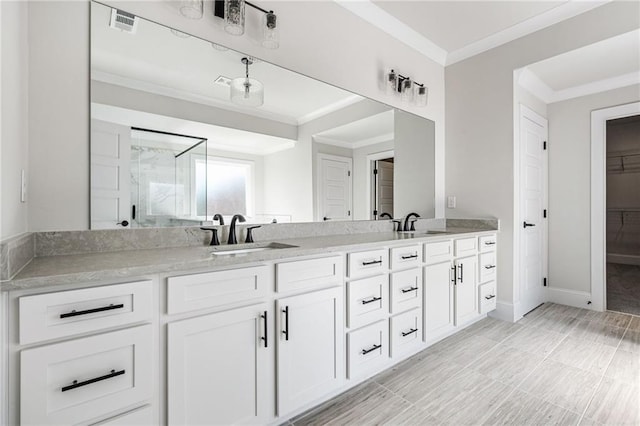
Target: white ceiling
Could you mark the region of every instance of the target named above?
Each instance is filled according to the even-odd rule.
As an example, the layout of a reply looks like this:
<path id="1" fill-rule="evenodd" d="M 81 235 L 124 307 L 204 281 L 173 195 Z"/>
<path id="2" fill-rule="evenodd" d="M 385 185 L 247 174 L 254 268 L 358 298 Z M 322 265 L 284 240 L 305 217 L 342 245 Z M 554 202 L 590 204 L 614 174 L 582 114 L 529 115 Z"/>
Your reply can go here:
<path id="1" fill-rule="evenodd" d="M 394 109 L 390 110 L 334 128 L 313 135 L 314 141 L 353 149 L 386 141 L 393 140 L 394 136 Z"/>
<path id="2" fill-rule="evenodd" d="M 250 76 L 262 82 L 265 88 L 264 105 L 258 108 L 239 106 L 230 102 L 229 86 L 213 83 L 219 75 L 231 78 L 244 77 L 245 68 L 241 61 L 243 54 L 232 50 L 222 51 L 213 48 L 212 43 L 193 37 L 181 38 L 176 36 L 166 27 L 141 19 L 134 35 L 109 28 L 111 8 L 97 4 L 92 4 L 91 24 L 91 62 L 93 79 L 160 94 L 226 108 L 294 125 L 301 124 L 361 100 L 360 96 L 270 64 L 259 61 L 249 67 Z"/>
<path id="3" fill-rule="evenodd" d="M 488 50 L 605 4 L 611 0 L 575 1 L 465 1 L 358 0 L 334 0 L 340 5 L 406 44 L 414 48 L 441 65 L 449 65 Z"/>

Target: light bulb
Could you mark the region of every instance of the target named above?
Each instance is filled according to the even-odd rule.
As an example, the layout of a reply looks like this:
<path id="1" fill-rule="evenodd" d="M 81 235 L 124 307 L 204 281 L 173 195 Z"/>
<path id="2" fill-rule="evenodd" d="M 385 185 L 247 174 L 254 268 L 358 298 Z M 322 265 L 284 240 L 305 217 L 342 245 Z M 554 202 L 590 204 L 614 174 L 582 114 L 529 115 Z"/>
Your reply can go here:
<path id="1" fill-rule="evenodd" d="M 387 94 L 392 94 L 397 93 L 397 75 L 393 69 L 385 76 L 387 77 L 386 86 L 386 90 Z"/>
<path id="2" fill-rule="evenodd" d="M 401 101 L 404 102 L 409 102 L 412 100 L 413 96 L 413 83 L 411 79 L 407 77 L 401 80 Z"/>
<path id="3" fill-rule="evenodd" d="M 263 35 L 262 46 L 266 48 L 273 49 L 277 49 L 279 46 L 279 33 L 277 25 L 277 18 L 274 12 L 270 11 L 264 15 L 263 20 Z"/>
<path id="4" fill-rule="evenodd" d="M 225 0 L 225 23 L 224 28 L 227 33 L 234 35 L 241 35 L 244 33 L 245 25 L 245 4 L 244 0 Z"/>

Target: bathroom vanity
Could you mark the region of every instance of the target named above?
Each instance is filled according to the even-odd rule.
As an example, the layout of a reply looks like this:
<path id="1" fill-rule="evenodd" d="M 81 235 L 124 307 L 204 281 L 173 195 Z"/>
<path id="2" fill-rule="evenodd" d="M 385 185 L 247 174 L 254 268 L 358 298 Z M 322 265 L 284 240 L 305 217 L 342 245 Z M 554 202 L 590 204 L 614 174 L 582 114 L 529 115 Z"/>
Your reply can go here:
<path id="1" fill-rule="evenodd" d="M 191 247 L 44 257 L 35 259 L 15 279 L 2 283 L 3 325 L 2 363 L 4 424 L 169 424 L 280 424 L 479 320 L 496 307 L 496 230 L 448 229 L 446 233 L 398 233 L 384 232 L 288 239 L 276 246 L 260 243 L 225 247 L 225 253 L 215 255 L 210 247 Z"/>

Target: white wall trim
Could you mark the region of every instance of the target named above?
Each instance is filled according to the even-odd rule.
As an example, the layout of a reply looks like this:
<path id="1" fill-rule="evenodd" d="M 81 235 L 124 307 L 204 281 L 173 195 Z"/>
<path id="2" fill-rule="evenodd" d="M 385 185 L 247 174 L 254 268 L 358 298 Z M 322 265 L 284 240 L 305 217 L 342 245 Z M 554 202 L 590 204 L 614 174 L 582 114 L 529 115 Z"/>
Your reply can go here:
<path id="1" fill-rule="evenodd" d="M 608 120 L 640 114 L 640 102 L 633 103 L 592 111 L 591 116 L 591 242 L 591 293 L 592 309 L 603 312 L 606 308 L 606 196 L 606 121 Z"/>
<path id="2" fill-rule="evenodd" d="M 366 155 L 366 180 L 367 184 L 366 189 L 366 199 L 367 217 L 372 220 L 371 213 L 372 201 L 371 197 L 372 187 L 371 177 L 372 175 L 371 162 L 377 160 L 394 157 L 394 150 L 389 150 L 380 152 Z"/>
<path id="3" fill-rule="evenodd" d="M 591 299 L 591 293 L 587 292 L 571 290 L 559 288 L 549 287 L 547 290 L 547 297 L 549 302 L 551 302 L 580 308 L 595 309 L 594 305 L 588 303 Z"/>
<path id="4" fill-rule="evenodd" d="M 297 124 L 302 125 L 309 122 L 326 115 L 331 113 L 342 109 L 361 101 L 366 99 L 359 95 L 354 94 L 331 104 L 325 106 L 300 117 L 297 118 Z"/>
<path id="5" fill-rule="evenodd" d="M 349 149 L 356 149 L 380 143 L 394 140 L 394 133 L 385 134 L 353 142 L 351 142 L 330 138 L 325 136 L 317 135 L 312 136 L 314 141 L 320 143 L 336 146 Z"/>
<path id="6" fill-rule="evenodd" d="M 514 305 L 510 303 L 505 302 L 497 301 L 497 306 L 496 310 L 490 312 L 489 315 L 490 316 L 497 319 L 510 322 L 514 322 L 518 320 L 522 316 L 516 318 L 515 313 Z"/>

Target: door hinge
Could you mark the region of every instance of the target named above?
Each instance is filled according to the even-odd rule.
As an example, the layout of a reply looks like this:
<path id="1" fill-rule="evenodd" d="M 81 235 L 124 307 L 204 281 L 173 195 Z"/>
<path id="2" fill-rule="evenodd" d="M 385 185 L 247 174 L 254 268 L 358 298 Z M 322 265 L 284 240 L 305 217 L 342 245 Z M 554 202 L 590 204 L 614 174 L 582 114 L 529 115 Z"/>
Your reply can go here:
<path id="1" fill-rule="evenodd" d="M 547 277 L 543 278 L 543 286 L 545 286 L 546 288 L 547 284 L 547 278 L 545 278 Z"/>
<path id="2" fill-rule="evenodd" d="M 547 150 L 547 141 L 544 141 L 543 144 L 543 150 Z"/>
<path id="3" fill-rule="evenodd" d="M 547 209 L 543 209 L 543 218 L 547 218 Z"/>
<path id="4" fill-rule="evenodd" d="M 349 209 L 348 214 L 348 216 L 351 216 L 351 212 Z"/>
<path id="5" fill-rule="evenodd" d="M 378 173 L 378 169 L 374 169 L 373 172 L 374 175 L 377 175 Z"/>
<path id="6" fill-rule="evenodd" d="M 373 213 L 374 216 L 377 216 L 378 215 L 378 211 L 376 210 L 374 210 Z"/>
<path id="7" fill-rule="evenodd" d="M 348 175 L 350 178 L 351 174 L 351 171 L 348 171 Z"/>

